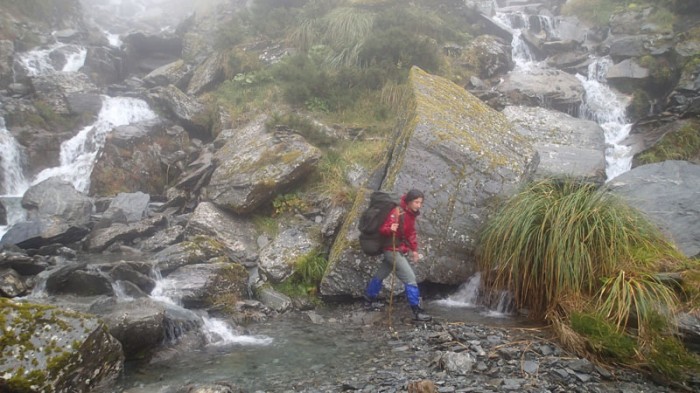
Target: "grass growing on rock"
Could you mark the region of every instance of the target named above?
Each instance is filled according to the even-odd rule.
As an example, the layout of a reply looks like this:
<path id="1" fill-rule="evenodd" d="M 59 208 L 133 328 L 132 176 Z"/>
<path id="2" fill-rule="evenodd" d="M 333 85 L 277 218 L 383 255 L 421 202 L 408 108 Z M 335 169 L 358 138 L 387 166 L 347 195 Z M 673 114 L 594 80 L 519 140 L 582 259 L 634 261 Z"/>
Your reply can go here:
<path id="1" fill-rule="evenodd" d="M 664 136 L 659 143 L 639 155 L 638 159 L 641 164 L 648 164 L 660 162 L 668 160 L 683 160 L 700 162 L 700 121 L 696 121 L 679 129 L 678 131 L 670 133 Z"/>
<path id="2" fill-rule="evenodd" d="M 693 306 L 687 303 L 688 295 L 676 284 L 662 279 L 661 273 L 672 272 L 688 273 L 698 271 L 698 260 L 687 260 L 643 215 L 614 196 L 594 185 L 570 179 L 545 179 L 529 185 L 509 200 L 489 222 L 483 231 L 479 261 L 487 290 L 509 290 L 514 296 L 515 307 L 528 310 L 530 317 L 550 323 L 564 345 L 581 355 L 587 355 L 646 369 L 677 381 L 699 370 L 698 356 L 688 353 L 674 333 L 671 322 L 679 309 Z"/>
<path id="3" fill-rule="evenodd" d="M 299 257 L 293 262 L 294 266 L 294 273 L 282 283 L 276 285 L 275 288 L 291 297 L 303 297 L 307 298 L 316 295 L 318 286 L 325 272 L 328 265 L 328 260 L 319 249 L 315 249 Z"/>

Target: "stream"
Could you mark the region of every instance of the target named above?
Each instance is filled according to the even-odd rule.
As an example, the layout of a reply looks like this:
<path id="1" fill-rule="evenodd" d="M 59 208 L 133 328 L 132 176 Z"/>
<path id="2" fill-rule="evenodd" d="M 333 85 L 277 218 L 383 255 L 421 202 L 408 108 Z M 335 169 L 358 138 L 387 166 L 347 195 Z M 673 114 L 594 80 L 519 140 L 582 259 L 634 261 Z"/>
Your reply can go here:
<path id="1" fill-rule="evenodd" d="M 333 381 L 343 376 L 365 373 L 381 368 L 381 363 L 391 359 L 403 362 L 411 362 L 412 352 L 397 350 L 397 343 L 386 339 L 386 334 L 377 334 L 379 328 L 386 332 L 381 319 L 387 317 L 384 313 L 374 314 L 375 323 L 366 323 L 362 312 L 347 306 L 324 306 L 314 311 L 287 314 L 237 330 L 221 320 L 203 317 L 205 334 L 210 337 L 209 345 L 200 350 L 179 352 L 168 358 L 147 362 L 129 362 L 117 385 L 118 391 L 131 393 L 166 392 L 169 388 L 182 386 L 190 381 L 205 382 L 230 381 L 247 390 L 279 391 L 281 387 L 294 392 L 294 386 Z M 61 145 L 61 167 L 47 169 L 30 182 L 35 183 L 52 176 L 61 176 L 72 182 L 79 191 L 89 190 L 89 179 L 95 156 L 104 142 L 105 135 L 116 126 L 153 119 L 157 116 L 143 101 L 131 98 L 104 96 L 102 109 L 95 123 L 79 131 L 75 137 Z M 604 59 L 596 62 L 588 75 L 580 77 L 588 96 L 581 112 L 587 117 L 598 122 L 604 129 L 609 147 L 606 152 L 608 180 L 628 170 L 630 160 L 616 144 L 630 131 L 620 111 L 625 102 L 606 88 L 602 74 L 608 64 Z M 523 321 L 504 312 L 504 304 L 492 310 L 479 307 L 477 299 L 481 278 L 477 275 L 470 279 L 453 294 L 445 298 L 426 302 L 425 307 L 436 319 L 450 323 L 480 324 L 500 327 L 524 325 Z M 30 185 L 22 176 L 21 164 L 15 143 L 0 118 L 0 145 L 13 159 L 4 161 L 5 183 L 3 200 L 9 202 L 8 224 L 22 220 L 19 198 Z M 85 49 L 76 47 L 63 69 L 55 70 L 46 59 L 57 46 L 28 52 L 21 60 L 32 76 L 47 72 L 78 72 L 85 59 Z M 520 34 L 514 34 L 513 55 L 517 67 L 538 67 L 525 47 L 519 42 Z M 414 324 L 402 322 L 408 314 L 405 299 L 398 297 L 394 306 L 398 329 L 414 329 Z M 151 298 L 177 305 L 177 300 L 161 298 L 155 290 Z M 116 45 L 120 41 L 118 36 L 110 34 L 108 39 Z M 499 17 L 502 21 L 514 20 L 511 15 Z M 0 238 L 7 228 L 0 226 Z"/>

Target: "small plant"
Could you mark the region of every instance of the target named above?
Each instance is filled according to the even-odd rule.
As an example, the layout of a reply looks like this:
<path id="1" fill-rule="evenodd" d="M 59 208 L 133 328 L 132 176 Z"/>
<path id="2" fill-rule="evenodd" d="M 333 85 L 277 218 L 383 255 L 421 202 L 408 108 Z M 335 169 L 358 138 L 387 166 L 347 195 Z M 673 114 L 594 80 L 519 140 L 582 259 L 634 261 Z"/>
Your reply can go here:
<path id="1" fill-rule="evenodd" d="M 321 253 L 319 250 L 314 250 L 299 258 L 295 263 L 295 268 L 294 279 L 299 282 L 304 283 L 317 285 L 322 279 L 326 269 L 328 261 Z"/>
<path id="2" fill-rule="evenodd" d="M 307 297 L 316 295 L 318 286 L 322 279 L 328 264 L 328 260 L 317 248 L 297 258 L 294 262 L 294 273 L 285 281 L 275 286 L 276 289 L 292 297 Z"/>
<path id="3" fill-rule="evenodd" d="M 325 113 L 329 112 L 328 103 L 327 105 L 326 101 L 317 97 L 312 97 L 308 100 L 307 100 L 305 104 L 307 109 L 308 110 L 312 112 L 321 112 Z"/>
<path id="4" fill-rule="evenodd" d="M 276 215 L 287 213 L 302 213 L 307 210 L 308 210 L 308 206 L 304 200 L 300 196 L 296 194 L 280 194 L 272 202 L 275 214 Z"/>
<path id="5" fill-rule="evenodd" d="M 604 279 L 598 296 L 599 306 L 598 311 L 615 325 L 618 330 L 623 331 L 627 325 L 630 315 L 636 316 L 635 325 L 641 328 L 649 325 L 651 319 L 655 318 L 657 314 L 662 314 L 667 318 L 672 315 L 678 303 L 678 299 L 671 288 L 662 283 L 651 274 L 620 270 L 615 275 Z"/>
<path id="6" fill-rule="evenodd" d="M 315 175 L 318 179 L 316 189 L 317 192 L 330 200 L 335 205 L 341 205 L 345 203 L 349 203 L 353 198 L 353 192 L 346 179 L 345 172 L 348 164 L 336 151 L 330 151 L 322 157 Z"/>

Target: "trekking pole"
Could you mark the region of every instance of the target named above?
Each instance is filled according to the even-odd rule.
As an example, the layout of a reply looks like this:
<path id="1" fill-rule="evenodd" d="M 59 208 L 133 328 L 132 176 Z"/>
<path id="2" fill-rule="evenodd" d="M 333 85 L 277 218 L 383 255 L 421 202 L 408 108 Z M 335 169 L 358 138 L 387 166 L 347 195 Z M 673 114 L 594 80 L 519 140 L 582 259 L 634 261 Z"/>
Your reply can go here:
<path id="1" fill-rule="evenodd" d="M 393 267 L 390 288 L 390 292 L 388 312 L 388 329 L 393 333 L 392 320 L 393 295 L 394 287 L 394 283 L 396 268 L 396 247 L 395 242 L 396 234 L 395 232 L 392 233 Z"/>

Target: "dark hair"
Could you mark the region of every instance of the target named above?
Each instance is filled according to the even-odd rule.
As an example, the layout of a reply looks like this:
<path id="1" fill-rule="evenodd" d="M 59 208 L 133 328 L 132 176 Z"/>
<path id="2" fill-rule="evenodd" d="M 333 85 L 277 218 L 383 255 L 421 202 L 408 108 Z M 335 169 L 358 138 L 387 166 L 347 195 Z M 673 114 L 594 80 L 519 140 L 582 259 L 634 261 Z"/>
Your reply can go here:
<path id="1" fill-rule="evenodd" d="M 409 202 L 416 199 L 420 198 L 424 198 L 424 195 L 422 191 L 415 189 L 411 189 L 406 193 L 405 198 L 405 202 Z"/>

